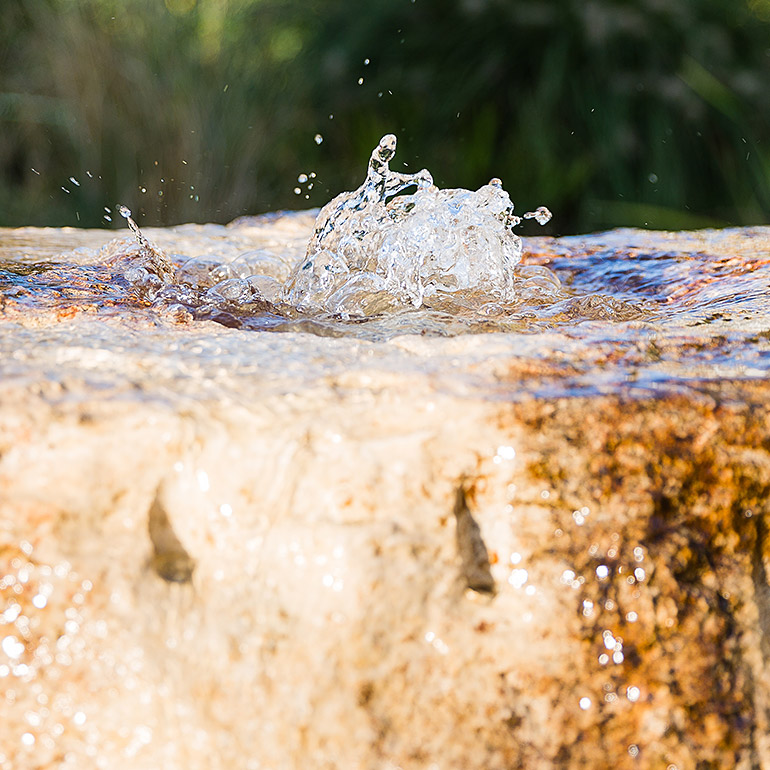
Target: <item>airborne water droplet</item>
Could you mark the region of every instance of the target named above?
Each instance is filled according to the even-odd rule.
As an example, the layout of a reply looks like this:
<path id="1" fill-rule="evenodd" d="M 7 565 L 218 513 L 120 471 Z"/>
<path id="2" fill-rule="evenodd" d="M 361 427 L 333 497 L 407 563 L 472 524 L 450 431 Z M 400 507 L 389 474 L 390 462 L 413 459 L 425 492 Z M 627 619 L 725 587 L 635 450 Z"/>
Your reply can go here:
<path id="1" fill-rule="evenodd" d="M 523 216 L 524 219 L 534 219 L 541 225 L 545 225 L 553 216 L 547 207 L 541 206 L 533 212 L 526 212 Z"/>
<path id="2" fill-rule="evenodd" d="M 319 133 L 317 133 L 314 138 L 315 144 L 320 145 L 323 141 L 323 136 Z M 330 118 L 332 117 L 331 115 Z"/>

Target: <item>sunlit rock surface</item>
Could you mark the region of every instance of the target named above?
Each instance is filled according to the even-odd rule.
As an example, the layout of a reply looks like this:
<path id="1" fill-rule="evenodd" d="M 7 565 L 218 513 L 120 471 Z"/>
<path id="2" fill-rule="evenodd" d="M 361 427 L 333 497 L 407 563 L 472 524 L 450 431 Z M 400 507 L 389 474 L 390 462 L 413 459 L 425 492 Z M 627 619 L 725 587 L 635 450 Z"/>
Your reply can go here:
<path id="1" fill-rule="evenodd" d="M 671 234 L 622 231 L 587 237 L 525 240 L 519 281 L 541 281 L 542 301 L 531 284 L 516 318 L 417 310 L 358 322 L 332 317 L 283 317 L 264 305 L 155 301 L 133 291 L 115 265 L 136 246 L 110 232 L 0 230 L 0 768 L 7 769 L 428 768 L 770 768 L 770 613 L 768 513 L 770 486 L 770 320 L 768 316 L 770 231 L 760 229 Z M 210 286 L 228 277 L 226 265 L 300 259 L 314 217 L 301 215 L 147 233 L 176 264 L 176 275 Z"/>

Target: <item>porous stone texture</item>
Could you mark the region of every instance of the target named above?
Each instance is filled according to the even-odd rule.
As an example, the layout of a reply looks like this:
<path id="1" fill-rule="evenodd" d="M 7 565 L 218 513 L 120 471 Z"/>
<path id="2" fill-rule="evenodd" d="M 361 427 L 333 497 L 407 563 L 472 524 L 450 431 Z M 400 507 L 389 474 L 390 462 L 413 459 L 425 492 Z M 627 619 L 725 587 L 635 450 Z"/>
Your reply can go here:
<path id="1" fill-rule="evenodd" d="M 178 325 L 80 310 L 34 312 L 7 302 L 0 324 L 0 768 L 129 770 L 469 769 L 634 768 L 770 768 L 770 544 L 767 521 L 770 486 L 770 407 L 764 320 L 754 318 L 753 343 L 718 325 L 667 336 L 643 324 L 611 327 L 636 332 L 616 346 L 606 328 L 577 338 L 568 331 L 431 338 L 408 335 L 381 342 L 234 330 L 209 322 Z M 723 354 L 719 378 L 703 374 L 714 348 Z M 749 344 L 754 355 L 751 370 L 728 354 Z M 682 364 L 684 348 L 698 356 Z"/>

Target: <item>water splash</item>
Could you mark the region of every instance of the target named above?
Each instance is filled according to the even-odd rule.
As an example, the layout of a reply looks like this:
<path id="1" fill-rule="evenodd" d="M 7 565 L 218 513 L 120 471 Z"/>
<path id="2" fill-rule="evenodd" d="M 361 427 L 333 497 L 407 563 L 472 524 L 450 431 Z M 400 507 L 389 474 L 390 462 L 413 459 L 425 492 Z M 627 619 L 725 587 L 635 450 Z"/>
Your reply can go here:
<path id="1" fill-rule="evenodd" d="M 140 247 L 139 258 L 134 261 L 126 276 L 131 283 L 156 287 L 163 283 L 173 282 L 175 275 L 175 269 L 172 262 L 157 246 L 153 244 L 145 237 L 136 223 L 133 219 L 131 210 L 123 204 L 117 204 L 116 208 L 121 216 L 126 219 L 129 228 L 134 235 Z"/>
<path id="2" fill-rule="evenodd" d="M 423 308 L 443 312 L 451 316 L 474 315 L 484 319 L 509 315 L 535 304 L 551 303 L 566 298 L 558 279 L 545 267 L 517 270 L 522 254 L 522 241 L 512 230 L 526 217 L 545 225 L 552 214 L 544 207 L 517 217 L 499 178 L 477 190 L 439 189 L 426 169 L 413 173 L 396 173 L 388 167 L 396 152 L 396 136 L 385 135 L 371 154 L 366 179 L 358 189 L 338 195 L 319 212 L 303 255 L 278 254 L 264 248 L 241 256 L 229 263 L 214 255 L 183 261 L 177 266 L 141 233 L 126 206 L 117 206 L 140 246 L 139 255 L 130 257 L 124 277 L 157 307 L 179 303 L 195 311 L 195 316 L 222 319 L 222 313 L 233 315 L 258 308 L 287 319 L 308 318 L 363 319 Z M 299 175 L 298 181 L 309 185 L 314 173 Z"/>
<path id="3" fill-rule="evenodd" d="M 498 178 L 476 191 L 461 189 L 439 189 L 426 169 L 413 174 L 397 173 L 388 167 L 396 152 L 396 136 L 385 135 L 371 155 L 366 180 L 357 190 L 340 194 L 320 211 L 304 259 L 297 265 L 285 285 L 283 295 L 285 303 L 304 312 L 324 312 L 344 316 L 368 316 L 403 307 L 440 307 L 448 296 L 481 304 L 491 302 L 507 304 L 514 300 L 514 269 L 521 259 L 522 241 L 512 230 L 522 219 L 513 213 L 513 204 Z M 523 215 L 545 225 L 551 215 L 545 206 Z M 410 188 L 417 188 L 414 193 L 401 195 Z"/>

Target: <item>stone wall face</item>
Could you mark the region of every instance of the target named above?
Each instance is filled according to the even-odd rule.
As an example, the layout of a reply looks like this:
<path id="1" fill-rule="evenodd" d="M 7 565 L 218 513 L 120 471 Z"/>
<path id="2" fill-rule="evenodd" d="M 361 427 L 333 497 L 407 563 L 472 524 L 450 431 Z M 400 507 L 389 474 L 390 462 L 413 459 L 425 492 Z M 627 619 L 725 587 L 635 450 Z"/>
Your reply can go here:
<path id="1" fill-rule="evenodd" d="M 594 343 L 594 327 L 527 334 L 469 334 L 447 339 L 407 335 L 380 341 L 231 329 L 209 321 L 176 323 L 141 309 L 111 314 L 79 306 L 33 312 L 9 298 L 0 317 L 0 769 L 212 770 L 409 769 L 425 770 L 770 768 L 770 540 L 770 387 L 760 370 L 769 346 L 759 318 L 738 342 L 721 327 L 667 333 L 629 322 L 621 345 L 608 341 L 621 324 L 601 326 L 606 342 Z M 737 350 L 740 356 L 710 377 L 711 355 Z"/>
<path id="2" fill-rule="evenodd" d="M 765 386 L 706 386 L 697 394 L 631 398 L 615 396 L 495 401 L 478 393 L 450 394 L 419 376 L 337 374 L 302 391 L 251 400 L 260 383 L 252 380 L 239 402 L 231 392 L 172 395 L 167 382 L 143 382 L 129 394 L 121 383 L 100 390 L 67 370 L 54 388 L 30 381 L 3 384 L 0 461 L 5 652 L 3 761 L 10 767 L 305 767 L 349 767 L 534 768 L 602 766 L 608 756 L 615 767 L 759 767 L 768 765 L 767 515 L 770 432 Z M 279 344 L 312 346 L 317 339 L 286 336 Z"/>

